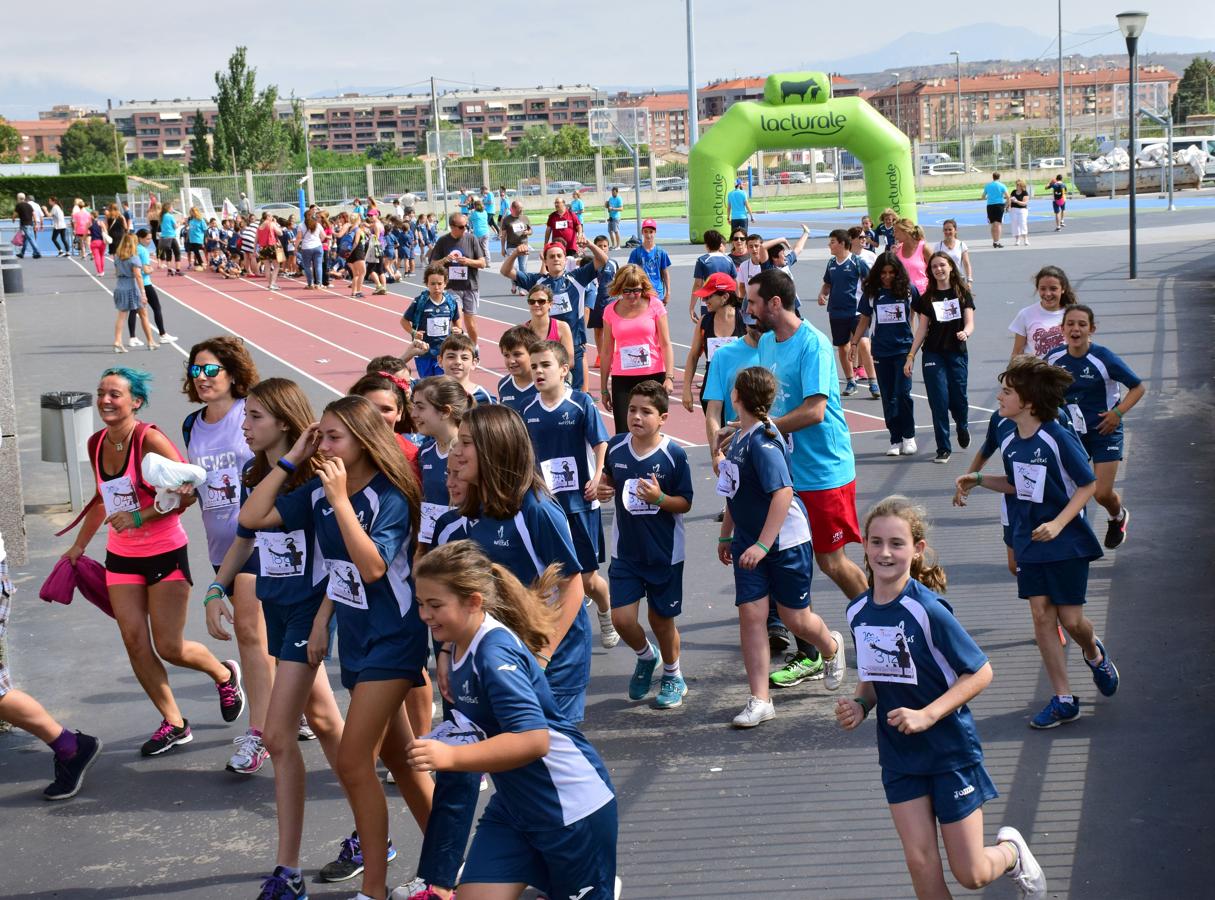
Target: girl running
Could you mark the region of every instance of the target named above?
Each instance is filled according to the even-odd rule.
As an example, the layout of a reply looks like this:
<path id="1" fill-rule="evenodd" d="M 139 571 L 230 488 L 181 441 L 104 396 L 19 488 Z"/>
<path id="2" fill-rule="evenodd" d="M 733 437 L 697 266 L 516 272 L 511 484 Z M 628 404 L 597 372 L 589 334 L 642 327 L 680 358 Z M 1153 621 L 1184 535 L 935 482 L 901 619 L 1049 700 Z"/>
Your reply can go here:
<path id="1" fill-rule="evenodd" d="M 143 453 L 152 452 L 178 462 L 182 458 L 170 440 L 153 425 L 138 421 L 137 415 L 148 404 L 150 374 L 125 367 L 106 369 L 97 388 L 97 411 L 105 427 L 89 439 L 89 450 L 98 494 L 90 501 L 74 543 L 63 556 L 75 564 L 102 523 L 108 525 L 106 576 L 109 597 L 134 674 L 163 719 L 160 725 L 140 749 L 143 756 L 157 756 L 193 739 L 188 723 L 177 705 L 162 661 L 205 673 L 216 683 L 223 721 L 236 721 L 245 706 L 239 666 L 233 659 L 220 663 L 203 644 L 183 639 L 191 579 L 185 531 L 180 522 L 181 511 L 191 500 L 164 514 L 155 507 L 155 492 L 142 478 Z"/>
<path id="2" fill-rule="evenodd" d="M 1007 873 L 1024 898 L 1045 896 L 1046 883 L 1041 869 L 1020 833 L 1010 826 L 1001 827 L 994 846 L 984 846 L 983 804 L 998 795 L 983 765 L 982 750 L 968 703 L 992 682 L 991 663 L 938 594 L 946 589 L 946 577 L 927 544 L 924 514 L 904 497 L 892 496 L 878 503 L 865 518 L 865 562 L 871 588 L 850 604 L 847 614 L 857 653 L 858 696 L 837 701 L 836 718 L 843 729 L 852 731 L 877 707 L 877 739 L 884 791 L 918 899 L 949 897 L 938 846 L 938 822 L 952 873 L 965 888 L 977 890 Z"/>
<path id="3" fill-rule="evenodd" d="M 936 448 L 935 463 L 946 464 L 952 455 L 949 427 L 951 414 L 956 426 L 959 446 L 964 450 L 970 445 L 968 392 L 968 340 L 974 329 L 974 302 L 967 282 L 963 281 L 952 256 L 943 250 L 932 254 L 929 264 L 930 283 L 927 292 L 912 303 L 912 310 L 920 315 L 915 337 L 903 367 L 904 374 L 910 378 L 916 353 L 923 350 L 921 371 L 932 415 Z"/>
<path id="4" fill-rule="evenodd" d="M 460 422 L 469 409 L 469 399 L 459 382 L 447 375 L 423 379 L 415 385 L 412 413 L 419 432 L 426 436 L 419 454 L 422 496 L 421 521 L 419 532 L 419 543 L 424 552 L 434 541 L 434 526 L 438 518 L 451 507 L 450 496 L 446 486 L 449 454 L 457 439 Z"/>
<path id="5" fill-rule="evenodd" d="M 972 286 L 974 279 L 969 254 L 968 245 L 959 239 L 957 233 L 957 222 L 953 219 L 946 219 L 942 224 L 942 231 L 943 239 L 934 247 L 934 252 L 944 252 L 952 259 L 961 274 L 962 272 L 967 284 Z M 929 283 L 931 288 L 931 277 Z M 931 268 L 931 258 L 929 262 Z"/>
<path id="6" fill-rule="evenodd" d="M 1130 516 L 1113 484 L 1123 455 L 1123 416 L 1144 397 L 1146 388 L 1136 374 L 1113 352 L 1091 341 L 1096 329 L 1095 315 L 1090 307 L 1078 304 L 1067 308 L 1063 322 L 1066 347 L 1053 351 L 1046 359 L 1052 364 L 1065 369 L 1074 377 L 1066 396 L 1067 410 L 1073 426 L 1094 466 L 1097 484 L 1095 498 L 1106 510 L 1109 518 L 1103 545 L 1108 549 L 1115 549 L 1124 543 Z M 1129 388 L 1126 397 L 1120 397 L 1119 384 Z"/>
<path id="7" fill-rule="evenodd" d="M 909 352 L 912 346 L 912 305 L 919 300 L 920 293 L 910 282 L 906 267 L 900 264 L 901 253 L 886 252 L 879 258 L 866 278 L 858 308 L 858 318 L 851 340 L 851 352 L 855 354 L 873 322 L 871 350 L 879 386 L 885 422 L 891 439 L 886 456 L 913 456 L 917 451 L 911 381 Z M 906 234 L 901 224 L 898 233 Z"/>
<path id="8" fill-rule="evenodd" d="M 451 683 L 461 685 L 454 698 L 453 727 L 446 738 L 416 740 L 409 749 L 409 763 L 419 772 L 491 772 L 496 789 L 479 823 L 459 882 L 460 900 L 502 900 L 519 897 L 529 884 L 551 897 L 616 896 L 617 807 L 612 782 L 598 753 L 560 710 L 551 693 L 543 667 L 562 613 L 545 602 L 560 580 L 559 569 L 553 564 L 527 589 L 507 566 L 491 560 L 473 541 L 461 540 L 433 550 L 419 563 L 418 586 L 422 614 L 434 637 L 451 647 Z"/>
<path id="9" fill-rule="evenodd" d="M 776 393 L 775 377 L 763 367 L 754 366 L 738 372 L 730 398 L 739 418 L 739 427 L 727 446 L 725 459 L 720 462 L 717 492 L 728 499 L 718 542 L 718 556 L 723 565 L 733 565 L 742 651 L 751 693 L 745 709 L 732 719 L 736 728 L 752 728 L 776 716 L 769 694 L 770 649 L 766 632 L 770 598 L 776 601 L 781 621 L 795 634 L 819 649 L 824 661 L 824 686 L 830 691 L 839 690 L 846 673 L 845 650 L 840 632 L 829 631 L 822 618 L 810 609 L 811 553 L 809 525 L 804 505 L 792 488 L 788 447 L 767 416 Z"/>
<path id="10" fill-rule="evenodd" d="M 329 649 L 329 621 L 336 607 L 341 652 L 342 683 L 352 694 L 334 768 L 352 807 L 364 869 L 358 900 L 387 900 L 388 816 L 383 790 L 374 768 L 377 754 L 391 772 L 418 825 L 424 829 L 430 813 L 432 784 L 428 777 L 409 768 L 405 753 L 414 736 L 401 708 L 410 687 L 421 683 L 426 657 L 426 639 L 413 596 L 412 562 L 420 497 L 417 480 L 373 404 L 360 397 L 343 397 L 328 404 L 319 423 L 310 424 L 290 450 L 264 478 L 242 508 L 239 522 L 249 530 L 302 530 L 311 522 L 330 579 L 308 638 L 308 663 L 318 667 Z M 287 480 L 319 453 L 318 475 L 286 495 L 278 496 Z"/>
<path id="11" fill-rule="evenodd" d="M 1010 325 L 1009 330 L 1014 336 L 1010 360 L 1025 352 L 1044 360 L 1052 351 L 1064 346 L 1062 326 L 1064 312 L 1067 307 L 1077 303 L 1077 297 L 1066 274 L 1058 267 L 1048 265 L 1039 270 L 1033 279 L 1040 301 L 1020 310 Z"/>

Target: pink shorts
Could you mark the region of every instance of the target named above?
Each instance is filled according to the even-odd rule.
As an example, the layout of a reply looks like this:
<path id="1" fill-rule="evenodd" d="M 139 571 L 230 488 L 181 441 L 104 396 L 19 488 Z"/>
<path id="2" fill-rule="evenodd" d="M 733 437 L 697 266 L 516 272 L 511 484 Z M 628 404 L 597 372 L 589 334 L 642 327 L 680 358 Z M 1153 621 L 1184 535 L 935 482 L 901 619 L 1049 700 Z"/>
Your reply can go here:
<path id="1" fill-rule="evenodd" d="M 855 480 L 833 489 L 797 492 L 807 510 L 813 548 L 816 554 L 832 553 L 850 543 L 861 543 L 861 537 L 855 497 L 856 485 Z"/>
<path id="2" fill-rule="evenodd" d="M 144 586 L 148 585 L 148 576 L 144 575 L 117 573 L 106 571 L 106 583 L 107 587 L 123 585 L 135 585 Z M 187 580 L 185 574 L 179 569 L 160 579 L 156 583 Z"/>
<path id="3" fill-rule="evenodd" d="M 107 587 L 122 585 L 150 586 L 167 581 L 185 581 L 191 584 L 188 554 L 188 547 L 184 544 L 178 548 L 155 555 L 132 557 L 108 551 L 106 558 L 106 579 Z"/>

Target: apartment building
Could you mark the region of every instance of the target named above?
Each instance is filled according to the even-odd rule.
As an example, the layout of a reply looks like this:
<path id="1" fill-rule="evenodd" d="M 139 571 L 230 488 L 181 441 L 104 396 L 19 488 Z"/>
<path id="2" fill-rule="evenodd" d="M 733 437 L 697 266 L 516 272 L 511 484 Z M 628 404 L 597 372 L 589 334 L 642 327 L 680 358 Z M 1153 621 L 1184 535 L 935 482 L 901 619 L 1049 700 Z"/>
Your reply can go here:
<path id="1" fill-rule="evenodd" d="M 8 124 L 17 130 L 20 135 L 21 141 L 17 151 L 22 162 L 31 162 L 39 153 L 58 159 L 60 143 L 65 132 L 77 120 L 73 119 L 39 119 L 37 120 L 8 120 Z"/>

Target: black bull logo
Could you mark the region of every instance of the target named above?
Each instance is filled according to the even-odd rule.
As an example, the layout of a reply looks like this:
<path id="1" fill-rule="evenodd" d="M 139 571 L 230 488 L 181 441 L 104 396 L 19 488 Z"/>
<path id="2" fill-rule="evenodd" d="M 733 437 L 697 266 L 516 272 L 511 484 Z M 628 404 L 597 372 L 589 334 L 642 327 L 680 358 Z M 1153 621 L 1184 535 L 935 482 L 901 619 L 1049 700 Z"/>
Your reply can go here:
<path id="1" fill-rule="evenodd" d="M 803 103 L 816 99 L 821 92 L 821 88 L 815 79 L 809 79 L 802 81 L 780 81 L 780 89 L 782 102 L 786 101 L 793 96 L 801 96 Z"/>

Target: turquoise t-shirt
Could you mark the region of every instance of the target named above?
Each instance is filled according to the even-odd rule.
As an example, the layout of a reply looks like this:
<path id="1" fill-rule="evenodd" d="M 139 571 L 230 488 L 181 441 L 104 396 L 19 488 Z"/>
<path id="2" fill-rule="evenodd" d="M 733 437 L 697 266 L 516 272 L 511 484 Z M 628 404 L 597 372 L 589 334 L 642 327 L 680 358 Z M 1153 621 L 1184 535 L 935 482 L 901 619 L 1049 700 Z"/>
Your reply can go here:
<path id="1" fill-rule="evenodd" d="M 722 402 L 722 425 L 737 418 L 731 400 L 731 392 L 736 375 L 740 370 L 759 364 L 758 349 L 748 345 L 744 339 L 740 338 L 733 342 L 718 348 L 713 357 L 712 363 L 708 368 L 703 395 L 704 401 L 717 400 Z"/>
<path id="2" fill-rule="evenodd" d="M 1000 182 L 993 180 L 984 186 L 984 193 L 987 205 L 1001 205 L 1005 203 L 1008 192 L 1007 188 Z"/>
<path id="3" fill-rule="evenodd" d="M 152 257 L 150 252 L 141 242 L 137 246 L 137 253 L 139 260 L 139 265 L 145 269 L 150 268 L 152 263 Z M 151 277 L 145 271 L 142 276 L 142 282 L 144 286 L 152 285 Z"/>
<path id="4" fill-rule="evenodd" d="M 166 238 L 174 238 L 178 237 L 178 230 L 176 214 L 172 213 L 162 213 L 160 224 L 160 236 Z"/>
<path id="5" fill-rule="evenodd" d="M 791 444 L 792 476 L 797 491 L 827 490 L 843 486 L 855 480 L 855 463 L 848 427 L 841 404 L 834 350 L 826 335 L 808 323 L 804 322 L 788 340 L 778 343 L 772 331 L 763 335 L 758 346 L 759 364 L 773 373 L 779 385 L 771 413 L 774 418 L 779 418 L 802 404 L 805 399 L 818 395 L 826 396 L 827 401 L 823 422 L 786 435 L 786 440 Z"/>
<path id="6" fill-rule="evenodd" d="M 729 218 L 732 220 L 748 218 L 746 209 L 747 197 L 746 193 L 741 189 L 737 188 L 729 192 L 727 199 L 729 210 Z"/>
<path id="7" fill-rule="evenodd" d="M 478 211 L 474 209 L 467 214 L 470 228 L 474 236 L 479 238 L 489 235 L 488 214 L 483 210 Z"/>
<path id="8" fill-rule="evenodd" d="M 580 221 L 582 221 L 584 209 L 583 201 L 579 198 L 572 201 L 570 205 L 570 210 L 577 216 Z"/>
<path id="9" fill-rule="evenodd" d="M 623 204 L 623 199 L 618 196 L 613 196 L 608 199 L 608 214 L 610 219 L 619 220 Z"/>

